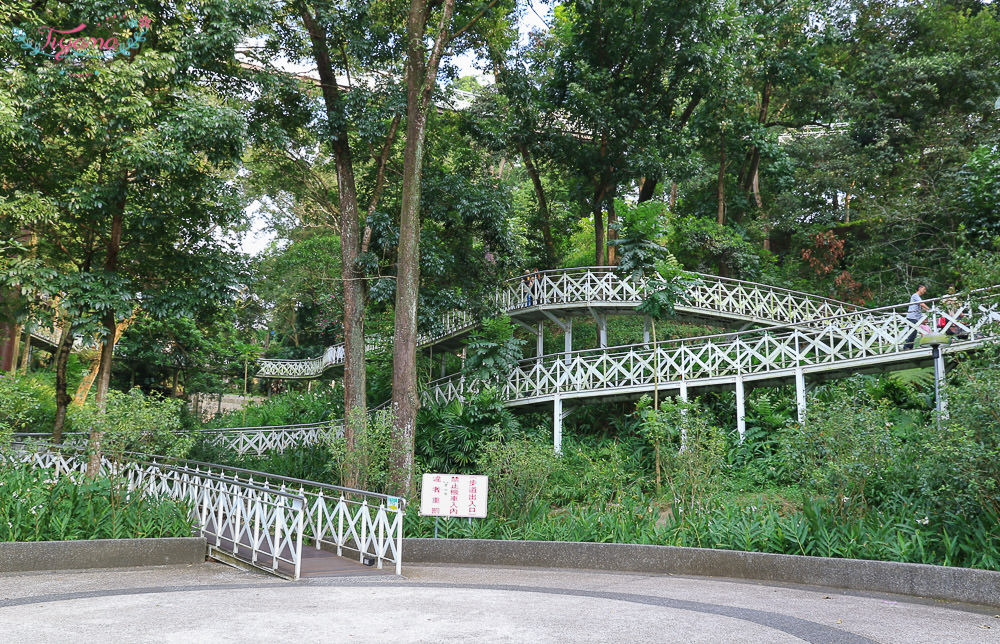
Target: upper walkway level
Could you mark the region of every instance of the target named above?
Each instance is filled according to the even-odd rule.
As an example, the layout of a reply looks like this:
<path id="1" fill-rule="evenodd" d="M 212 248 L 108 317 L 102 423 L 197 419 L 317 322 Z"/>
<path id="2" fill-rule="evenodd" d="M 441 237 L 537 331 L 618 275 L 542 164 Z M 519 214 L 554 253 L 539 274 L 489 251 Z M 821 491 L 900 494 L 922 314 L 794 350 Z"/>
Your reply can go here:
<path id="1" fill-rule="evenodd" d="M 618 274 L 610 267 L 583 267 L 540 272 L 506 280 L 491 302 L 495 310 L 518 321 L 532 321 L 551 316 L 569 316 L 582 313 L 626 313 L 634 311 L 651 293 L 665 288 L 669 283 L 657 274 L 642 279 Z M 675 305 L 676 313 L 682 317 L 731 326 L 789 324 L 803 323 L 859 310 L 856 306 L 827 298 L 768 285 L 696 273 L 687 273 L 683 291 Z M 318 377 L 328 368 L 344 364 L 344 344 L 329 346 L 322 356 L 301 360 L 262 359 L 258 377 L 301 379 Z M 483 320 L 467 311 L 453 310 L 444 315 L 433 329 L 418 335 L 418 346 L 426 347 L 456 339 L 472 331 Z M 365 347 L 367 351 L 380 350 L 382 344 L 374 342 Z"/>

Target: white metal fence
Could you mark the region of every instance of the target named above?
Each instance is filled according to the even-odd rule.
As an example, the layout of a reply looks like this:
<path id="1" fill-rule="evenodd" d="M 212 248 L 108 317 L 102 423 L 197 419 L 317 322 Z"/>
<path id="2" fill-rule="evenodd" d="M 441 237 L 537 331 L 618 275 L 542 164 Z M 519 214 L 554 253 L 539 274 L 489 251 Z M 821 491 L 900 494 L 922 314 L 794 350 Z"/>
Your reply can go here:
<path id="1" fill-rule="evenodd" d="M 102 462 L 102 473 L 120 477 L 127 482 L 128 489 L 154 495 L 163 495 L 186 503 L 200 533 L 206 536 L 213 550 L 231 555 L 252 565 L 282 576 L 297 579 L 301 573 L 303 541 L 318 549 L 334 549 L 339 556 L 352 551 L 363 564 L 367 558 L 380 568 L 386 563 L 394 564 L 396 573 L 401 575 L 402 553 L 402 532 L 406 501 L 385 495 L 213 464 L 132 454 L 122 463 Z M 86 471 L 86 455 L 77 448 L 27 441 L 23 439 L 6 457 L 53 469 L 59 474 Z"/>

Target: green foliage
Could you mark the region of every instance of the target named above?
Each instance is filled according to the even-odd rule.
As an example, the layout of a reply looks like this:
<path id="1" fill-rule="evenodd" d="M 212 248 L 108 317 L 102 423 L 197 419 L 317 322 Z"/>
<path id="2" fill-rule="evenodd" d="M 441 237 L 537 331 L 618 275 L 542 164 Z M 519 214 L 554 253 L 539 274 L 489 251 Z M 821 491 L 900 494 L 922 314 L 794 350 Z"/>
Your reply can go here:
<path id="1" fill-rule="evenodd" d="M 620 236 L 616 239 L 607 242 L 619 250 L 618 271 L 625 275 L 633 275 L 640 278 L 645 274 L 652 271 L 660 262 L 676 265 L 675 261 L 667 248 L 659 242 L 666 232 L 664 221 L 666 210 L 666 204 L 650 201 L 632 206 L 622 200 L 615 199 L 615 209 L 619 219 L 612 227 Z"/>
<path id="2" fill-rule="evenodd" d="M 658 262 L 655 267 L 658 274 L 666 283 L 656 283 L 656 290 L 650 290 L 636 310 L 640 314 L 649 316 L 655 319 L 662 319 L 672 317 L 675 313 L 675 303 L 682 299 L 687 289 L 698 282 L 698 280 L 688 278 L 672 257 Z"/>
<path id="3" fill-rule="evenodd" d="M 181 409 L 184 405 L 182 400 L 144 394 L 138 387 L 126 393 L 110 390 L 105 400 L 106 408 L 103 412 L 92 405 L 72 408 L 73 426 L 82 430 L 104 432 L 101 441 L 103 453 L 114 460 L 122 460 L 126 452 L 131 452 L 178 457 L 186 455 L 194 440 L 189 435 L 177 432 L 181 429 Z"/>
<path id="4" fill-rule="evenodd" d="M 603 440 L 585 441 L 578 439 L 572 440 L 568 437 L 563 446 L 563 453 L 551 477 L 545 498 L 558 508 L 584 507 L 599 508 L 630 502 L 642 497 L 644 488 L 649 488 L 649 450 L 635 439 Z"/>
<path id="5" fill-rule="evenodd" d="M 767 256 L 758 248 L 736 230 L 720 225 L 715 220 L 699 217 L 688 216 L 674 218 L 670 223 L 667 246 L 683 267 L 689 270 L 713 274 L 718 270 L 725 270 L 730 276 L 752 280 L 760 276 L 768 261 Z"/>
<path id="6" fill-rule="evenodd" d="M 0 541 L 32 541 L 159 537 L 186 537 L 192 535 L 193 523 L 184 505 L 174 500 L 147 496 L 140 493 L 126 493 L 125 482 L 101 478 L 91 481 L 74 474 L 57 475 L 52 471 L 14 462 L 0 464 Z"/>
<path id="7" fill-rule="evenodd" d="M 496 388 L 487 387 L 471 396 L 465 402 L 456 400 L 444 405 L 428 405 L 421 407 L 418 413 L 415 452 L 425 471 L 453 473 L 472 473 L 484 443 L 502 437 L 512 436 L 521 428 L 511 411 L 505 407 L 503 399 Z"/>
<path id="8" fill-rule="evenodd" d="M 385 409 L 370 413 L 361 423 L 353 421 L 356 428 L 353 451 L 348 452 L 345 438 L 329 437 L 326 442 L 331 456 L 331 469 L 334 475 L 334 480 L 340 485 L 346 485 L 346 475 L 349 469 L 357 473 L 356 488 L 378 492 L 388 492 L 393 423 L 391 410 Z M 353 459 L 353 463 L 348 463 L 348 459 Z M 359 411 L 353 410 L 355 414 Z"/>
<path id="9" fill-rule="evenodd" d="M 479 472 L 489 477 L 489 496 L 490 512 L 521 521 L 527 519 L 543 492 L 550 475 L 556 467 L 556 459 L 550 447 L 522 438 L 510 440 L 493 440 L 484 444 L 477 462 Z"/>
<path id="10" fill-rule="evenodd" d="M 682 402 L 678 399 L 669 398 L 661 402 L 660 409 L 648 420 L 651 435 L 665 435 L 666 441 L 662 444 L 660 452 L 668 494 L 674 505 L 685 511 L 692 511 L 705 505 L 720 487 L 720 475 L 724 466 L 725 444 L 722 430 L 712 424 L 699 404 Z"/>
<path id="11" fill-rule="evenodd" d="M 473 331 L 467 343 L 467 352 L 463 372 L 467 378 L 487 382 L 495 382 L 511 371 L 521 357 L 522 348 L 527 342 L 513 336 L 513 325 L 508 317 L 505 316 L 484 321 L 479 329 Z"/>
<path id="12" fill-rule="evenodd" d="M 50 431 L 55 417 L 54 393 L 51 386 L 34 377 L 16 376 L 0 372 L 0 431 L 5 430 L 12 432 L 39 432 Z"/>
<path id="13" fill-rule="evenodd" d="M 314 387 L 313 392 L 289 391 L 274 395 L 264 401 L 248 405 L 243 408 L 215 416 L 203 426 L 212 428 L 235 427 L 252 427 L 314 423 L 343 418 L 343 390 L 326 386 Z"/>
<path id="14" fill-rule="evenodd" d="M 794 394 L 786 389 L 770 390 L 755 390 L 746 398 L 747 414 L 744 440 L 740 443 L 735 431 L 730 433 L 730 442 L 727 464 L 755 486 L 766 487 L 771 484 L 791 483 L 796 472 L 789 460 L 789 454 L 780 448 L 779 436 L 795 417 Z"/>
<path id="15" fill-rule="evenodd" d="M 808 403 L 806 422 L 802 425 L 792 424 L 782 433 L 782 447 L 803 482 L 824 496 L 832 497 L 834 505 L 842 515 L 852 512 L 864 514 L 872 502 L 891 493 L 895 468 L 900 466 L 902 438 L 895 430 L 894 411 L 886 399 L 873 399 L 866 389 L 858 386 L 862 381 L 857 378 L 835 383 L 819 396 L 813 396 Z"/>
<path id="16" fill-rule="evenodd" d="M 334 483 L 338 481 L 331 469 L 332 455 L 329 446 L 322 444 L 292 446 L 281 451 L 272 450 L 262 455 L 250 454 L 239 456 L 232 450 L 212 444 L 205 439 L 195 443 L 186 457 L 191 460 L 237 467 L 318 482 Z"/>
<path id="17" fill-rule="evenodd" d="M 997 361 L 1000 356 L 1000 348 L 993 344 L 981 354 L 965 361 L 951 373 L 951 382 L 947 388 L 948 414 L 942 421 L 940 430 L 932 422 L 919 476 L 925 495 L 934 503 L 938 512 L 946 516 L 976 517 L 983 509 L 1000 515 L 1000 368 Z"/>
<path id="18" fill-rule="evenodd" d="M 958 173 L 960 185 L 959 198 L 963 207 L 962 215 L 966 228 L 973 238 L 985 241 L 991 240 L 1000 235 L 1000 218 L 997 214 L 1000 210 L 1000 151 L 995 147 L 979 146 L 972 153 L 969 159 Z"/>

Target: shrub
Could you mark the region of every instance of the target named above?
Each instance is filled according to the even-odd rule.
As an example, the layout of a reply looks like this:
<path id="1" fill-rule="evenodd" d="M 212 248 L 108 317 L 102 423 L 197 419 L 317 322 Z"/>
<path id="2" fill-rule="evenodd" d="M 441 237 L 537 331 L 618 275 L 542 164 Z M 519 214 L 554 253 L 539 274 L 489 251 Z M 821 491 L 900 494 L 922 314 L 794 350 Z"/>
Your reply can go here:
<path id="1" fill-rule="evenodd" d="M 887 400 L 873 400 L 862 378 L 855 377 L 832 385 L 809 401 L 805 424 L 791 424 L 782 434 L 782 447 L 793 466 L 800 474 L 800 481 L 825 497 L 831 498 L 840 515 L 850 512 L 865 513 L 871 504 L 892 494 L 899 475 L 905 468 L 901 437 L 895 432 L 894 411 Z"/>
<path id="2" fill-rule="evenodd" d="M 562 455 L 549 478 L 547 497 L 550 502 L 559 507 L 568 507 L 578 504 L 593 507 L 603 507 L 624 502 L 641 496 L 643 487 L 649 484 L 649 479 L 639 460 L 647 454 L 634 438 L 630 441 L 594 441 L 590 444 L 568 440 L 564 442 Z"/>
<path id="3" fill-rule="evenodd" d="M 454 473 L 473 473 L 483 443 L 496 438 L 514 436 L 520 429 L 519 424 L 511 411 L 504 406 L 504 402 L 497 389 L 488 387 L 471 396 L 465 402 L 456 400 L 444 405 L 429 405 L 421 408 L 418 413 L 415 447 L 416 456 L 421 460 L 426 471 Z"/>
<path id="4" fill-rule="evenodd" d="M 1000 352 L 1000 347 L 992 346 L 976 357 L 965 361 L 952 372 L 946 392 L 948 399 L 948 413 L 938 429 L 937 423 L 930 423 L 925 432 L 927 437 L 919 451 L 922 463 L 918 473 L 923 491 L 941 513 L 970 517 L 980 514 L 984 509 L 1000 515 L 1000 368 L 996 367 Z"/>
<path id="5" fill-rule="evenodd" d="M 654 446 L 657 491 L 663 479 L 666 484 L 674 504 L 688 510 L 706 505 L 719 487 L 720 477 L 725 460 L 725 443 L 722 431 L 708 422 L 707 416 L 698 405 L 668 398 L 663 401 L 659 409 L 654 409 L 649 398 L 644 396 L 637 406 L 637 414 L 641 421 L 641 431 Z"/>
<path id="6" fill-rule="evenodd" d="M 463 367 L 463 372 L 468 378 L 492 383 L 509 373 L 521 357 L 522 348 L 526 341 L 513 337 L 513 326 L 508 316 L 483 321 L 481 328 L 472 332 L 467 343 L 467 354 Z"/>
<path id="7" fill-rule="evenodd" d="M 88 405 L 72 409 L 74 426 L 82 430 L 98 429 L 103 432 L 102 449 L 105 455 L 115 460 L 121 460 L 124 454 L 129 451 L 177 457 L 185 456 L 193 443 L 193 438 L 188 434 L 179 433 L 182 401 L 174 398 L 164 398 L 156 394 L 146 395 L 136 387 L 126 393 L 111 390 L 107 392 L 105 413 L 101 413 L 94 405 Z"/>
<path id="8" fill-rule="evenodd" d="M 354 436 L 354 450 L 349 454 L 345 437 L 329 436 L 326 443 L 331 457 L 331 469 L 336 483 L 342 485 L 350 482 L 354 487 L 375 492 L 387 492 L 389 487 L 389 461 L 391 452 L 393 421 L 391 409 L 384 409 L 369 413 L 364 422 L 354 425 L 361 428 Z M 348 476 L 351 471 L 356 475 L 356 481 L 349 481 Z"/>
<path id="9" fill-rule="evenodd" d="M 489 477 L 489 500 L 491 514 L 512 518 L 522 521 L 528 517 L 542 493 L 556 465 L 556 457 L 549 446 L 541 445 L 524 438 L 506 441 L 494 440 L 485 444 L 478 460 L 478 470 Z"/>
<path id="10" fill-rule="evenodd" d="M 0 541 L 30 541 L 191 536 L 193 524 L 185 507 L 176 501 L 125 492 L 124 482 L 101 478 L 92 481 L 84 480 L 81 475 L 67 474 L 57 477 L 53 471 L 19 463 L 0 464 Z"/>
<path id="11" fill-rule="evenodd" d="M 33 376 L 22 376 L 0 373 L 0 432 L 4 429 L 13 432 L 33 432 L 50 431 L 55 419 L 55 397 L 53 388 Z"/>
<path id="12" fill-rule="evenodd" d="M 265 401 L 249 405 L 240 410 L 217 415 L 203 426 L 212 428 L 239 427 L 243 426 L 252 427 L 314 423 L 343 418 L 343 391 L 335 391 L 329 387 L 318 387 L 312 392 L 290 391 L 275 395 Z"/>

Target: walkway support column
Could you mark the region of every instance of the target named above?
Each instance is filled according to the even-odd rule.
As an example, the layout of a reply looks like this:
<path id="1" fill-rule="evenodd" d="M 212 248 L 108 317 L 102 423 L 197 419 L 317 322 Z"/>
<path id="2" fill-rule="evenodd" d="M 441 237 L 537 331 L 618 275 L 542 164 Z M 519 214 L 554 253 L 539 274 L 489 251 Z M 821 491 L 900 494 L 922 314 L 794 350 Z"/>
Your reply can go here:
<path id="1" fill-rule="evenodd" d="M 561 454 L 562 450 L 561 446 L 562 442 L 562 424 L 563 418 L 561 397 L 556 395 L 553 400 L 553 432 L 554 454 Z"/>
<path id="2" fill-rule="evenodd" d="M 737 430 L 739 438 L 739 442 L 743 443 L 745 436 L 746 425 L 745 416 L 745 402 L 743 377 L 739 375 L 736 378 L 736 404 Z"/>
<path id="3" fill-rule="evenodd" d="M 685 381 L 681 379 L 679 391 L 679 397 L 682 402 L 685 403 L 689 402 L 687 385 Z M 682 426 L 681 430 L 680 445 L 680 451 L 683 452 L 686 448 L 687 437 L 686 428 Z M 683 409 L 680 413 L 686 414 L 687 409 Z"/>
<path id="4" fill-rule="evenodd" d="M 592 308 L 590 308 L 590 312 L 595 321 L 595 324 L 597 328 L 598 342 L 599 348 L 605 348 L 608 346 L 607 325 L 607 315 L 596 311 Z"/>
<path id="5" fill-rule="evenodd" d="M 945 363 L 944 356 L 940 349 L 940 345 L 934 344 L 932 348 L 933 365 L 934 369 L 936 411 L 938 415 L 938 424 L 942 420 L 948 418 L 947 403 L 947 399 L 945 391 L 946 377 Z"/>
<path id="6" fill-rule="evenodd" d="M 570 354 L 573 350 L 572 335 L 572 318 L 568 317 L 567 319 L 563 320 L 543 309 L 542 313 L 556 324 L 564 333 L 565 364 L 569 364 L 571 360 Z"/>
<path id="7" fill-rule="evenodd" d="M 541 357 L 544 353 L 544 324 L 541 320 L 537 323 L 536 346 L 536 357 Z"/>
<path id="8" fill-rule="evenodd" d="M 797 419 L 800 424 L 805 423 L 806 409 L 806 401 L 804 375 L 802 367 L 795 367 L 795 382 L 797 409 Z"/>
<path id="9" fill-rule="evenodd" d="M 650 343 L 650 338 L 651 318 L 648 316 L 643 316 L 643 343 L 648 346 Z"/>

